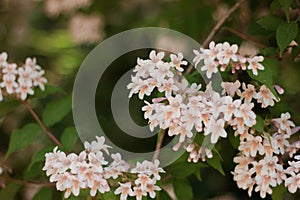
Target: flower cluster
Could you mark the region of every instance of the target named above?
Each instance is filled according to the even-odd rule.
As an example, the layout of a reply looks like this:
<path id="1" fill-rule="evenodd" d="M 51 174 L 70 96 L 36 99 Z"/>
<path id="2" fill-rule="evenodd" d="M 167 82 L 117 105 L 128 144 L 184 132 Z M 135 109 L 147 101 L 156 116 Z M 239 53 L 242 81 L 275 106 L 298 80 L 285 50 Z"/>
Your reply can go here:
<path id="1" fill-rule="evenodd" d="M 231 70 L 233 74 L 237 70 L 246 70 L 247 68 L 252 71 L 254 75 L 258 74 L 258 70 L 264 70 L 264 66 L 260 63 L 264 60 L 264 56 L 245 57 L 238 53 L 238 46 L 235 44 L 231 45 L 227 42 L 216 44 L 212 41 L 209 45 L 209 49 L 200 48 L 200 51 L 194 50 L 195 55 L 196 55 L 193 61 L 195 64 L 195 68 L 203 60 L 203 65 L 201 68 L 202 71 L 206 71 L 207 78 L 211 78 L 213 73 L 217 73 L 219 65 L 221 71 L 226 71 L 227 66 L 231 65 Z"/>
<path id="2" fill-rule="evenodd" d="M 273 119 L 271 124 L 275 131 L 270 134 L 261 135 L 261 134 L 253 129 L 246 133 L 240 138 L 239 155 L 234 158 L 234 162 L 239 164 L 235 168 L 233 174 L 239 188 L 248 189 L 249 196 L 251 196 L 254 185 L 255 187 L 255 192 L 260 191 L 260 197 L 265 198 L 267 193 L 272 195 L 272 191 L 271 187 L 274 187 L 283 183 L 287 186 L 290 192 L 295 192 L 297 188 L 297 181 L 293 182 L 295 175 L 293 175 L 299 171 L 295 166 L 295 162 L 288 162 L 290 166 L 286 169 L 283 168 L 283 162 L 282 158 L 286 153 L 292 158 L 299 148 L 300 145 L 290 144 L 289 139 L 291 135 L 297 132 L 299 128 L 294 128 L 295 124 L 290 119 L 290 113 L 283 113 L 280 118 Z M 295 151 L 291 152 L 292 147 Z"/>
<path id="3" fill-rule="evenodd" d="M 45 5 L 45 9 L 47 14 L 52 17 L 56 16 L 62 13 L 70 13 L 80 8 L 89 7 L 92 1 L 90 0 L 46 0 Z"/>
<path id="4" fill-rule="evenodd" d="M 109 183 L 121 176 L 123 181 L 118 183 L 119 187 L 115 190 L 115 194 L 121 194 L 120 200 L 126 200 L 128 195 L 131 196 L 135 196 L 137 200 L 141 199 L 148 194 L 153 199 L 156 195 L 155 191 L 160 190 L 160 187 L 155 184 L 161 178 L 159 174 L 165 171 L 159 167 L 159 161 L 155 160 L 154 162 L 144 161 L 141 163 L 137 162 L 136 166 L 130 170 L 131 165 L 122 159 L 120 153 L 110 154 L 113 161 L 109 163 L 104 156 L 104 152 L 109 156 L 109 146 L 104 143 L 105 141 L 104 137 L 96 137 L 97 140 L 90 143 L 84 142 L 85 150 L 78 155 L 74 153 L 67 155 L 56 147 L 52 152 L 46 154 L 46 161 L 43 169 L 50 178 L 50 182 L 56 182 L 56 188 L 60 191 L 65 191 L 64 197 L 67 198 L 72 194 L 78 196 L 81 189 L 90 189 L 90 196 L 96 196 L 97 192 L 104 193 L 110 191 L 112 187 Z"/>
<path id="5" fill-rule="evenodd" d="M 42 90 L 46 89 L 45 88 L 44 84 L 47 83 L 47 79 L 44 77 L 44 73 L 45 73 L 37 63 L 35 58 L 27 58 L 23 66 L 18 66 L 14 63 L 7 63 L 8 54 L 4 52 L 0 54 L 0 101 L 2 101 L 4 96 L 13 95 L 20 99 L 25 100 L 28 94 L 33 96 L 34 92 L 33 88 L 38 86 Z"/>

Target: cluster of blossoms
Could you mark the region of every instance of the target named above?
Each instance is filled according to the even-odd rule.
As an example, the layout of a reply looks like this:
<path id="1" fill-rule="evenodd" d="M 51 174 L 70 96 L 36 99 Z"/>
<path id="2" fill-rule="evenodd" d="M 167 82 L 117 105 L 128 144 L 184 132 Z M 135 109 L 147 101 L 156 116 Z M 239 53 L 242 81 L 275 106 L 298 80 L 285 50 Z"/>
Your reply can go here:
<path id="1" fill-rule="evenodd" d="M 84 8 L 90 6 L 90 5 L 92 1 L 90 0 L 46 0 L 45 5 L 45 10 L 48 15 L 52 17 L 57 16 L 62 13 L 70 13 L 80 8 Z"/>
<path id="2" fill-rule="evenodd" d="M 33 96 L 34 92 L 33 88 L 38 86 L 41 90 L 45 90 L 44 84 L 48 82 L 44 76 L 44 72 L 41 68 L 36 62 L 36 58 L 27 58 L 23 66 L 18 66 L 14 63 L 7 63 L 8 54 L 4 52 L 0 54 L 0 101 L 3 101 L 3 96 L 15 96 L 20 99 L 25 100 L 28 94 Z"/>
<path id="3" fill-rule="evenodd" d="M 300 188 L 300 185 L 296 175 L 299 171 L 300 163 L 288 161 L 288 168 L 284 170 L 284 159 L 283 159 L 286 153 L 291 159 L 295 155 L 296 151 L 300 149 L 300 143 L 297 141 L 291 144 L 289 141 L 290 137 L 299 130 L 299 127 L 295 127 L 295 125 L 290 119 L 290 113 L 283 113 L 280 118 L 272 119 L 271 124 L 274 130 L 271 134 L 267 133 L 263 135 L 253 129 L 244 133 L 240 138 L 239 155 L 234 158 L 234 162 L 239 164 L 235 168 L 233 173 L 234 179 L 237 183 L 238 187 L 249 191 L 248 192 L 249 196 L 251 196 L 253 188 L 256 184 L 255 191 L 260 191 L 260 197 L 265 198 L 267 193 L 272 195 L 272 189 L 270 188 L 284 183 L 288 190 L 292 193 L 296 192 L 296 188 Z M 299 155 L 294 157 L 299 159 Z"/>
<path id="4" fill-rule="evenodd" d="M 216 44 L 212 41 L 209 45 L 209 49 L 200 48 L 200 51 L 194 50 L 195 55 L 196 55 L 193 61 L 196 67 L 202 60 L 204 62 L 201 68 L 202 71 L 206 71 L 207 77 L 210 78 L 212 77 L 212 73 L 217 73 L 219 65 L 221 71 L 226 71 L 227 66 L 231 65 L 232 69 L 231 70 L 233 74 L 235 71 L 240 69 L 244 70 L 248 69 L 252 70 L 253 74 L 255 75 L 259 74 L 257 70 L 264 70 L 264 66 L 260 63 L 264 60 L 264 56 L 256 56 L 247 58 L 238 53 L 238 46 L 235 44 L 231 45 L 227 42 Z"/>
<path id="5" fill-rule="evenodd" d="M 299 128 L 294 128 L 294 123 L 289 120 L 290 116 L 287 112 L 282 114 L 280 118 L 272 120 L 273 132 L 267 133 L 261 133 L 252 127 L 256 125 L 257 117 L 253 110 L 255 105 L 260 105 L 263 109 L 276 104 L 279 100 L 266 85 L 253 85 L 238 81 L 232 82 L 221 82 L 223 90 L 220 94 L 214 90 L 211 82 L 206 86 L 205 90 L 201 91 L 201 84 L 190 83 L 182 76 L 183 66 L 188 64 L 183 59 L 181 52 L 176 55 L 171 54 L 169 63 L 163 60 L 165 56 L 163 52 L 156 53 L 153 49 L 150 54 L 150 59 L 145 60 L 138 58 L 131 81 L 126 87 L 130 90 L 129 97 L 136 93 L 141 100 L 146 96 L 150 96 L 155 89 L 161 93 L 159 98 L 153 98 L 151 103 L 145 101 L 145 106 L 141 108 L 144 112 L 144 118 L 148 120 L 151 132 L 156 127 L 164 129 L 169 136 L 176 136 L 178 143 L 173 148 L 176 152 L 182 145 L 189 154 L 188 161 L 198 162 L 200 158 L 202 161 L 213 157 L 212 149 L 219 139 L 227 137 L 227 128 L 231 127 L 234 131 L 234 135 L 240 138 L 240 144 L 238 148 L 241 152 L 234 160 L 238 164 L 233 174 L 239 188 L 248 189 L 250 196 L 256 183 L 255 192 L 259 191 L 262 198 L 273 192 L 271 188 L 284 182 L 291 193 L 300 185 L 296 183 L 294 174 L 298 173 L 295 162 L 289 162 L 291 166 L 287 172 L 283 167 L 282 156 L 287 152 L 292 158 L 300 146 L 299 140 L 290 145 L 288 140 Z M 207 77 L 211 78 L 213 73 L 217 73 L 219 65 L 224 72 L 227 66 L 232 66 L 232 73 L 240 69 L 244 70 L 248 68 L 256 76 L 259 70 L 264 70 L 264 66 L 260 63 L 265 59 L 261 56 L 245 57 L 237 53 L 238 49 L 237 45 L 230 45 L 226 42 L 221 44 L 211 42 L 208 49 L 193 50 L 196 55 L 193 61 L 196 67 L 201 61 L 201 70 L 206 72 Z M 201 145 L 195 138 L 200 135 L 204 139 Z M 277 92 L 282 93 L 282 88 L 275 86 Z"/>
<path id="6" fill-rule="evenodd" d="M 137 162 L 135 167 L 131 168 L 131 165 L 122 159 L 120 153 L 111 154 L 112 161 L 110 164 L 104 156 L 104 152 L 109 155 L 109 146 L 105 144 L 105 140 L 104 137 L 96 137 L 97 140 L 90 143 L 86 142 L 84 144 L 85 150 L 78 155 L 74 153 L 67 155 L 56 147 L 51 153 L 47 153 L 45 165 L 42 169 L 46 171 L 47 176 L 50 176 L 50 182 L 56 182 L 56 188 L 60 191 L 65 191 L 64 197 L 67 198 L 73 193 L 77 197 L 82 189 L 90 189 L 90 195 L 95 196 L 99 190 L 100 193 L 110 192 L 111 188 L 117 186 L 116 190 L 113 192 L 120 195 L 120 200 L 126 200 L 128 196 L 136 197 L 137 200 L 141 200 L 143 196 L 149 195 L 152 199 L 156 197 L 156 191 L 160 191 L 160 187 L 156 185 L 157 181 L 161 178 L 159 174 L 165 171 L 159 167 L 159 161 L 155 160 L 154 162 L 144 161 L 141 163 Z M 122 182 L 117 182 L 116 179 L 120 180 L 119 177 L 122 177 Z"/>

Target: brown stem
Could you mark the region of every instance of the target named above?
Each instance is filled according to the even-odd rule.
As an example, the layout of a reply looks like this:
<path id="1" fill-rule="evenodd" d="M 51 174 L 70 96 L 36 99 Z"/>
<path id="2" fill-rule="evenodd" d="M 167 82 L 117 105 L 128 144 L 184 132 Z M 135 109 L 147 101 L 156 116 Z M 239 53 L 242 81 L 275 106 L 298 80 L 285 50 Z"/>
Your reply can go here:
<path id="1" fill-rule="evenodd" d="M 221 19 L 215 26 L 205 40 L 202 45 L 205 48 L 213 38 L 215 35 L 219 30 L 225 22 L 237 9 L 245 0 L 240 0 L 235 3 L 235 4 Z"/>
<path id="2" fill-rule="evenodd" d="M 60 147 L 62 146 L 62 145 L 55 136 L 54 136 L 40 119 L 37 115 L 33 110 L 29 104 L 26 100 L 23 100 L 22 102 L 33 117 L 36 121 L 41 127 L 46 134 L 50 137 L 52 141 Z"/>
<path id="3" fill-rule="evenodd" d="M 55 184 L 54 183 L 44 182 L 32 181 L 28 181 L 17 179 L 10 177 L 1 177 L 0 179 L 1 179 L 5 181 L 11 182 L 24 185 L 37 185 L 42 186 L 55 187 Z"/>
<path id="4" fill-rule="evenodd" d="M 224 29 L 232 33 L 245 40 L 246 40 L 250 41 L 254 43 L 259 47 L 263 48 L 267 48 L 267 46 L 261 43 L 257 40 L 254 38 L 250 36 L 240 32 L 228 27 L 224 27 Z"/>
<path id="5" fill-rule="evenodd" d="M 158 134 L 157 142 L 156 145 L 155 152 L 153 156 L 152 161 L 155 161 L 158 157 L 160 152 L 160 148 L 161 148 L 165 133 L 165 130 L 160 130 Z"/>

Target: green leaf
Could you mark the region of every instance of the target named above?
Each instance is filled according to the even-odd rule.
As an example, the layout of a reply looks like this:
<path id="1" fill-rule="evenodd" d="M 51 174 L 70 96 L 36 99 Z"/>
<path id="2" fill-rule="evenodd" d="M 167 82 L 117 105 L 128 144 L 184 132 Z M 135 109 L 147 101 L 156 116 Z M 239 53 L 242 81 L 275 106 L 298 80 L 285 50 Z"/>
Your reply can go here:
<path id="1" fill-rule="evenodd" d="M 157 193 L 157 198 L 155 199 L 160 200 L 172 200 L 172 199 L 167 192 L 163 189 L 161 191 Z"/>
<path id="2" fill-rule="evenodd" d="M 289 22 L 289 17 L 290 13 L 289 15 L 289 9 L 292 2 L 292 0 L 279 0 L 280 5 L 284 8 L 285 13 L 287 21 Z"/>
<path id="3" fill-rule="evenodd" d="M 12 100 L 10 101 L 6 101 L 0 102 L 0 117 L 1 117 L 6 114 L 12 111 L 17 107 L 19 106 L 21 102 L 20 101 Z"/>
<path id="4" fill-rule="evenodd" d="M 281 23 L 278 27 L 276 33 L 276 37 L 277 43 L 280 49 L 280 57 L 281 57 L 283 53 L 286 48 L 291 42 L 293 40 L 296 38 L 298 31 L 298 26 L 296 22 L 292 22 L 290 23 Z"/>
<path id="5" fill-rule="evenodd" d="M 264 60 L 262 63 L 262 64 L 265 68 L 264 70 L 260 70 L 258 73 L 258 75 L 254 75 L 251 71 L 247 70 L 247 72 L 251 78 L 261 83 L 266 85 L 271 91 L 275 96 L 276 98 L 280 98 L 279 97 L 273 86 L 274 81 L 277 80 L 279 69 L 278 61 L 276 59 L 270 58 L 264 58 Z"/>
<path id="6" fill-rule="evenodd" d="M 50 103 L 47 105 L 43 113 L 42 118 L 45 125 L 49 127 L 55 124 L 60 121 L 71 111 L 72 105 L 72 101 L 71 97 L 67 97 Z"/>
<path id="7" fill-rule="evenodd" d="M 33 199 L 34 200 L 52 200 L 52 189 L 50 188 L 45 187 L 41 189 L 35 194 L 35 195 Z"/>
<path id="8" fill-rule="evenodd" d="M 173 184 L 175 195 L 176 195 L 178 200 L 192 200 L 193 198 L 193 193 L 192 188 L 188 180 L 184 179 L 174 179 Z"/>
<path id="9" fill-rule="evenodd" d="M 32 167 L 35 163 L 42 162 L 46 161 L 45 160 L 45 154 L 49 152 L 53 151 L 54 147 L 55 146 L 49 146 L 47 147 L 46 147 L 37 152 L 33 155 L 32 159 L 27 171 L 30 171 Z"/>
<path id="10" fill-rule="evenodd" d="M 231 144 L 233 147 L 233 148 L 238 149 L 239 145 L 240 145 L 240 141 L 239 136 L 234 136 L 234 135 L 233 131 L 229 131 L 228 134 L 229 139 Z"/>
<path id="11" fill-rule="evenodd" d="M 7 184 L 6 187 L 0 190 L 0 199 L 3 200 L 12 200 L 16 199 L 16 194 L 21 187 L 22 185 L 14 183 L 10 183 L 12 184 Z"/>
<path id="12" fill-rule="evenodd" d="M 110 192 L 103 193 L 105 194 L 99 193 L 99 195 L 101 200 L 118 200 L 119 199 L 119 195 L 115 195 L 113 191 L 113 190 L 108 191 Z"/>
<path id="13" fill-rule="evenodd" d="M 34 123 L 30 123 L 32 124 L 28 124 L 25 126 L 23 128 L 14 130 L 11 136 L 9 145 L 8 150 L 5 156 L 5 159 L 14 152 L 24 149 L 30 145 L 35 139 L 38 134 L 42 131 L 39 125 Z"/>
<path id="14" fill-rule="evenodd" d="M 280 200 L 284 199 L 284 195 L 287 191 L 287 188 L 283 186 L 285 185 L 282 184 L 278 186 L 277 186 L 271 190 L 273 190 L 271 197 L 272 197 L 272 200 Z"/>
<path id="15" fill-rule="evenodd" d="M 190 163 L 186 161 L 186 162 L 179 163 L 174 165 L 171 169 L 171 173 L 174 177 L 179 178 L 184 178 L 194 173 L 200 169 L 201 168 L 207 167 L 207 165 L 203 163 L 200 162 L 196 163 Z"/>
<path id="16" fill-rule="evenodd" d="M 253 128 L 262 133 L 264 132 L 264 119 L 258 115 L 256 117 L 256 123 L 253 127 Z"/>
<path id="17" fill-rule="evenodd" d="M 263 28 L 267 30 L 276 31 L 279 25 L 280 24 L 285 22 L 281 19 L 277 17 L 270 15 L 271 16 L 267 16 L 263 17 L 256 22 Z"/>
<path id="18" fill-rule="evenodd" d="M 33 96 L 30 96 L 30 98 L 44 98 L 50 95 L 57 93 L 65 93 L 62 89 L 56 86 L 48 84 L 45 85 L 45 90 L 43 91 L 40 89 L 35 90 L 35 92 Z"/>
<path id="19" fill-rule="evenodd" d="M 78 140 L 78 135 L 77 131 L 75 127 L 69 127 L 67 128 L 66 128 L 62 134 L 61 138 L 60 140 L 64 149 L 68 151 L 71 151 L 74 147 Z"/>
<path id="20" fill-rule="evenodd" d="M 30 169 L 31 170 L 25 170 L 23 176 L 23 177 L 25 180 L 29 180 L 38 179 L 40 177 L 45 177 L 45 173 L 41 170 L 43 167 L 45 163 L 41 162 L 36 162 L 38 163 L 33 164 Z"/>
<path id="21" fill-rule="evenodd" d="M 221 157 L 217 154 L 214 154 L 213 158 L 207 159 L 207 163 L 212 167 L 218 171 L 224 176 L 225 176 L 225 172 L 224 171 L 221 163 L 222 161 Z"/>

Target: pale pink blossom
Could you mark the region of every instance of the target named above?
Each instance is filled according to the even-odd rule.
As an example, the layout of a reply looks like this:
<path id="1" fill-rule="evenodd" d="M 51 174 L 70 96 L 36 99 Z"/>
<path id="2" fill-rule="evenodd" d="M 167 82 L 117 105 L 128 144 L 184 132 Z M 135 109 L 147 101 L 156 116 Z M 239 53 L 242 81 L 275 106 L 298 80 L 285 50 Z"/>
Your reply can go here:
<path id="1" fill-rule="evenodd" d="M 260 70 L 264 70 L 264 66 L 261 64 L 259 63 L 261 62 L 265 59 L 264 58 L 263 56 L 255 56 L 252 58 L 248 58 L 247 60 L 249 64 L 248 67 L 249 70 L 252 70 L 252 72 L 255 76 L 256 75 L 258 74 L 258 70 L 257 72 L 258 68 Z"/>
<path id="2" fill-rule="evenodd" d="M 126 200 L 129 194 L 129 196 L 133 196 L 136 194 L 132 191 L 131 186 L 131 182 L 127 182 L 125 183 L 119 183 L 120 186 L 115 190 L 114 194 L 121 194 L 120 199 L 121 200 Z"/>
<path id="3" fill-rule="evenodd" d="M 211 134 L 211 143 L 215 144 L 217 141 L 219 137 L 223 137 L 223 138 L 227 137 L 227 133 L 224 129 L 224 127 L 225 123 L 223 119 L 220 119 L 216 121 L 215 120 L 211 118 L 209 127 L 207 129 L 204 133 L 204 135 L 208 135 Z"/>
<path id="4" fill-rule="evenodd" d="M 267 87 L 266 85 L 262 85 L 260 88 L 260 90 L 257 94 L 257 101 L 258 103 L 262 103 L 262 108 L 265 108 L 269 106 L 274 106 L 274 101 L 278 101 L 278 100 L 274 95 Z"/>
<path id="5" fill-rule="evenodd" d="M 183 65 L 187 65 L 188 63 L 188 62 L 183 60 L 183 55 L 181 52 L 176 55 L 172 54 L 170 55 L 171 61 L 170 65 L 171 67 L 175 67 L 179 72 L 183 72 L 184 69 L 180 66 Z"/>
<path id="6" fill-rule="evenodd" d="M 232 97 L 236 94 L 239 94 L 240 92 L 239 88 L 241 85 L 241 83 L 237 80 L 234 82 L 223 82 L 222 81 L 221 86 L 223 89 L 222 94 L 224 95 L 226 93 Z"/>
<path id="7" fill-rule="evenodd" d="M 224 42 L 222 45 L 222 51 L 218 52 L 217 57 L 218 61 L 219 59 L 220 64 L 229 64 L 230 60 L 234 61 L 235 63 L 238 59 L 236 54 L 238 50 L 238 46 L 235 44 L 231 45 L 227 42 Z"/>

